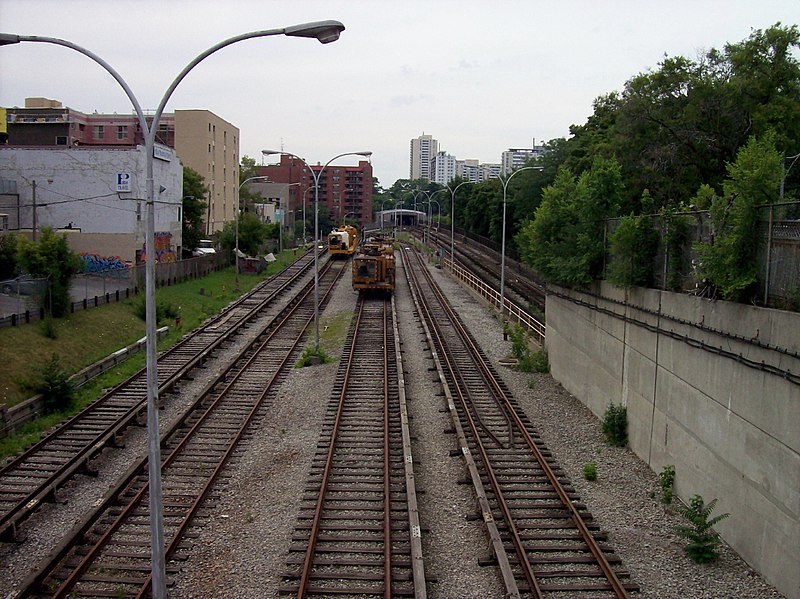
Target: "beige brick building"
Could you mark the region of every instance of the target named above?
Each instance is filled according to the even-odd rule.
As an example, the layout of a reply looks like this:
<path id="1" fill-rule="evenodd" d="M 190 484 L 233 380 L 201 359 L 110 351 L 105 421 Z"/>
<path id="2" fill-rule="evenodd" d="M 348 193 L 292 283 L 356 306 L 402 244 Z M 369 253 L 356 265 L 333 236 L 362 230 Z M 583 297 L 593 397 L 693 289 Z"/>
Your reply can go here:
<path id="1" fill-rule="evenodd" d="M 239 129 L 208 110 L 175 110 L 174 115 L 175 149 L 183 164 L 199 173 L 208 189 L 205 232 L 209 235 L 222 229 L 225 222 L 235 219 L 238 190 L 239 168 Z"/>

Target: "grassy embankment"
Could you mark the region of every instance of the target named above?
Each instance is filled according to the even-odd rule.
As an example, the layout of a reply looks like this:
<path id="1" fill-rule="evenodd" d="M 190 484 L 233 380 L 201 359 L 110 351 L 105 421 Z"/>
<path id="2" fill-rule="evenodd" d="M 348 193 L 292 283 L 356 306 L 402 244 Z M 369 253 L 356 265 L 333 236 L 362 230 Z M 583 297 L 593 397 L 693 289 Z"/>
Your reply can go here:
<path id="1" fill-rule="evenodd" d="M 138 297 L 72 314 L 55 322 L 55 339 L 47 338 L 40 323 L 0 329 L 0 404 L 9 407 L 26 399 L 30 395 L 25 383 L 36 378 L 38 369 L 54 354 L 58 354 L 61 367 L 70 375 L 145 336 L 145 322 L 136 316 L 135 304 L 144 301 L 141 293 Z M 233 266 L 205 277 L 156 290 L 156 302 L 169 305 L 180 314 L 181 326 L 176 328 L 174 319 L 165 320 L 158 326 L 170 326 L 170 331 L 158 344 L 159 351 L 167 348 L 240 295 L 234 292 L 236 275 Z M 110 388 L 144 367 L 145 355 L 141 352 L 80 388 L 72 409 L 67 413 L 56 413 L 28 424 L 15 435 L 0 440 L 0 458 L 15 453 L 37 439 L 42 432 L 98 397 L 104 389 Z M 291 250 L 287 251 L 258 276 L 239 276 L 241 293 L 245 293 L 262 280 L 283 268 L 297 258 Z"/>

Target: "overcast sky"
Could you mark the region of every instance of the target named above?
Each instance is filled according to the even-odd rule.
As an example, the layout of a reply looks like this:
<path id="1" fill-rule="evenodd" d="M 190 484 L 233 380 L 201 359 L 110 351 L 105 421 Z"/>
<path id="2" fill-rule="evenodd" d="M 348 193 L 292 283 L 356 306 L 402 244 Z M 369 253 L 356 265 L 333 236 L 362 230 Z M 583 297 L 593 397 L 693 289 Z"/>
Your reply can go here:
<path id="1" fill-rule="evenodd" d="M 456 0 L 323 0 L 0 0 L 0 32 L 63 38 L 92 51 L 112 65 L 128 83 L 144 109 L 155 109 L 172 80 L 194 57 L 218 42 L 241 33 L 327 19 L 339 20 L 347 26 L 338 42 L 325 45 L 309 39 L 277 37 L 246 40 L 221 50 L 198 65 L 177 88 L 166 109 L 208 109 L 241 129 L 240 153 L 261 160 L 261 149 L 283 149 L 316 164 L 343 152 L 371 150 L 374 173 L 384 187 L 409 176 L 409 141 L 423 133 L 434 135 L 443 150 L 459 158 L 499 163 L 501 151 L 568 135 L 570 125 L 585 123 L 596 97 L 623 88 L 626 79 L 656 67 L 665 55 L 695 58 L 703 51 L 746 39 L 753 29 L 764 29 L 779 21 L 786 25 L 800 23 L 800 0 Z M 133 110 L 122 89 L 103 69 L 77 52 L 55 45 L 29 43 L 0 47 L 0 106 L 24 106 L 25 97 L 44 96 L 81 112 L 129 113 Z M 353 157 L 336 163 L 356 163 Z"/>

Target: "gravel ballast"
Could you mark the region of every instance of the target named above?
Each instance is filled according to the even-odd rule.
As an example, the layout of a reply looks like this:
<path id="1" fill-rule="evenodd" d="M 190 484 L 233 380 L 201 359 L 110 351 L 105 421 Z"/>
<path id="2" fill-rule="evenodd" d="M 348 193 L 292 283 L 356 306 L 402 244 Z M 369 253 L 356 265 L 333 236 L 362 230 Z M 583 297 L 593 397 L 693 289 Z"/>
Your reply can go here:
<path id="1" fill-rule="evenodd" d="M 662 599 L 713 598 L 778 598 L 782 597 L 728 547 L 722 545 L 720 561 L 710 565 L 696 565 L 683 553 L 683 541 L 671 531 L 683 519 L 659 502 L 660 487 L 657 475 L 628 449 L 607 446 L 598 419 L 548 375 L 519 373 L 499 364 L 511 351 L 510 341 L 504 341 L 498 318 L 443 272 L 434 268 L 434 275 L 525 411 L 572 482 L 643 591 L 633 596 Z M 336 363 L 295 370 L 281 389 L 281 401 L 276 401 L 263 429 L 253 435 L 249 452 L 234 465 L 229 485 L 223 490 L 219 506 L 209 513 L 209 525 L 200 527 L 189 559 L 182 564 L 171 593 L 177 597 L 276 597 L 295 520 L 297 505 L 308 472 L 337 367 Z M 496 569 L 479 567 L 476 557 L 491 553 L 481 523 L 465 516 L 475 514 L 476 505 L 471 485 L 459 484 L 467 475 L 462 460 L 449 454 L 456 446 L 454 435 L 445 433 L 450 424 L 441 390 L 400 266 L 395 297 L 403 351 L 418 492 L 429 597 L 447 599 L 503 597 Z M 322 322 L 353 310 L 356 297 L 346 274 L 324 313 Z M 583 464 L 592 461 L 597 464 L 598 480 L 590 483 L 582 478 Z"/>
<path id="2" fill-rule="evenodd" d="M 549 375 L 519 373 L 500 364 L 511 352 L 511 342 L 503 340 L 502 327 L 496 315 L 440 270 L 431 269 L 447 295 L 571 481 L 642 591 L 635 596 L 657 599 L 776 598 L 783 597 L 725 545 L 720 548 L 721 560 L 709 565 L 696 565 L 683 553 L 684 541 L 671 532 L 682 518 L 659 501 L 661 491 L 658 476 L 627 448 L 612 448 L 605 443 L 598 419 Z M 298 510 L 339 364 L 333 363 L 293 370 L 260 421 L 262 426 L 248 435 L 210 503 L 182 547 L 182 560 L 169 563 L 170 598 L 253 598 L 286 596 L 278 593 Z M 455 436 L 446 432 L 451 425 L 437 376 L 399 264 L 395 299 L 401 337 L 427 577 L 429 597 L 435 599 L 502 598 L 503 591 L 495 568 L 478 566 L 477 559 L 491 554 L 481 521 L 466 517 L 477 513 L 472 485 L 461 484 L 468 474 L 461 458 L 449 455 L 456 446 Z M 356 298 L 347 272 L 322 315 L 321 326 L 353 314 Z M 597 463 L 598 479 L 592 483 L 583 479 L 582 468 L 588 461 Z M 28 533 L 46 535 L 46 527 L 38 526 Z M 337 358 L 341 347 L 325 347 Z M 10 590 L 6 582 L 0 588 L 0 597 Z"/>

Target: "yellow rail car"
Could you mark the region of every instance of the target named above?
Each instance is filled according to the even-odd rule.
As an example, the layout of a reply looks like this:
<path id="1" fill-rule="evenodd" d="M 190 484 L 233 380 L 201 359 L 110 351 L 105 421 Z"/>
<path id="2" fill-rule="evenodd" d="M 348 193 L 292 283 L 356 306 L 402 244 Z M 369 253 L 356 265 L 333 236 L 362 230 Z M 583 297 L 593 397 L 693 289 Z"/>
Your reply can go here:
<path id="1" fill-rule="evenodd" d="M 374 291 L 392 293 L 395 286 L 395 261 L 394 250 L 390 240 L 378 237 L 371 239 L 363 244 L 359 253 L 354 256 L 352 267 L 352 287 L 362 293 Z"/>
<path id="2" fill-rule="evenodd" d="M 350 225 L 345 225 L 333 230 L 328 237 L 328 249 L 330 254 L 334 256 L 342 256 L 346 257 L 355 254 L 359 241 L 358 229 Z"/>

